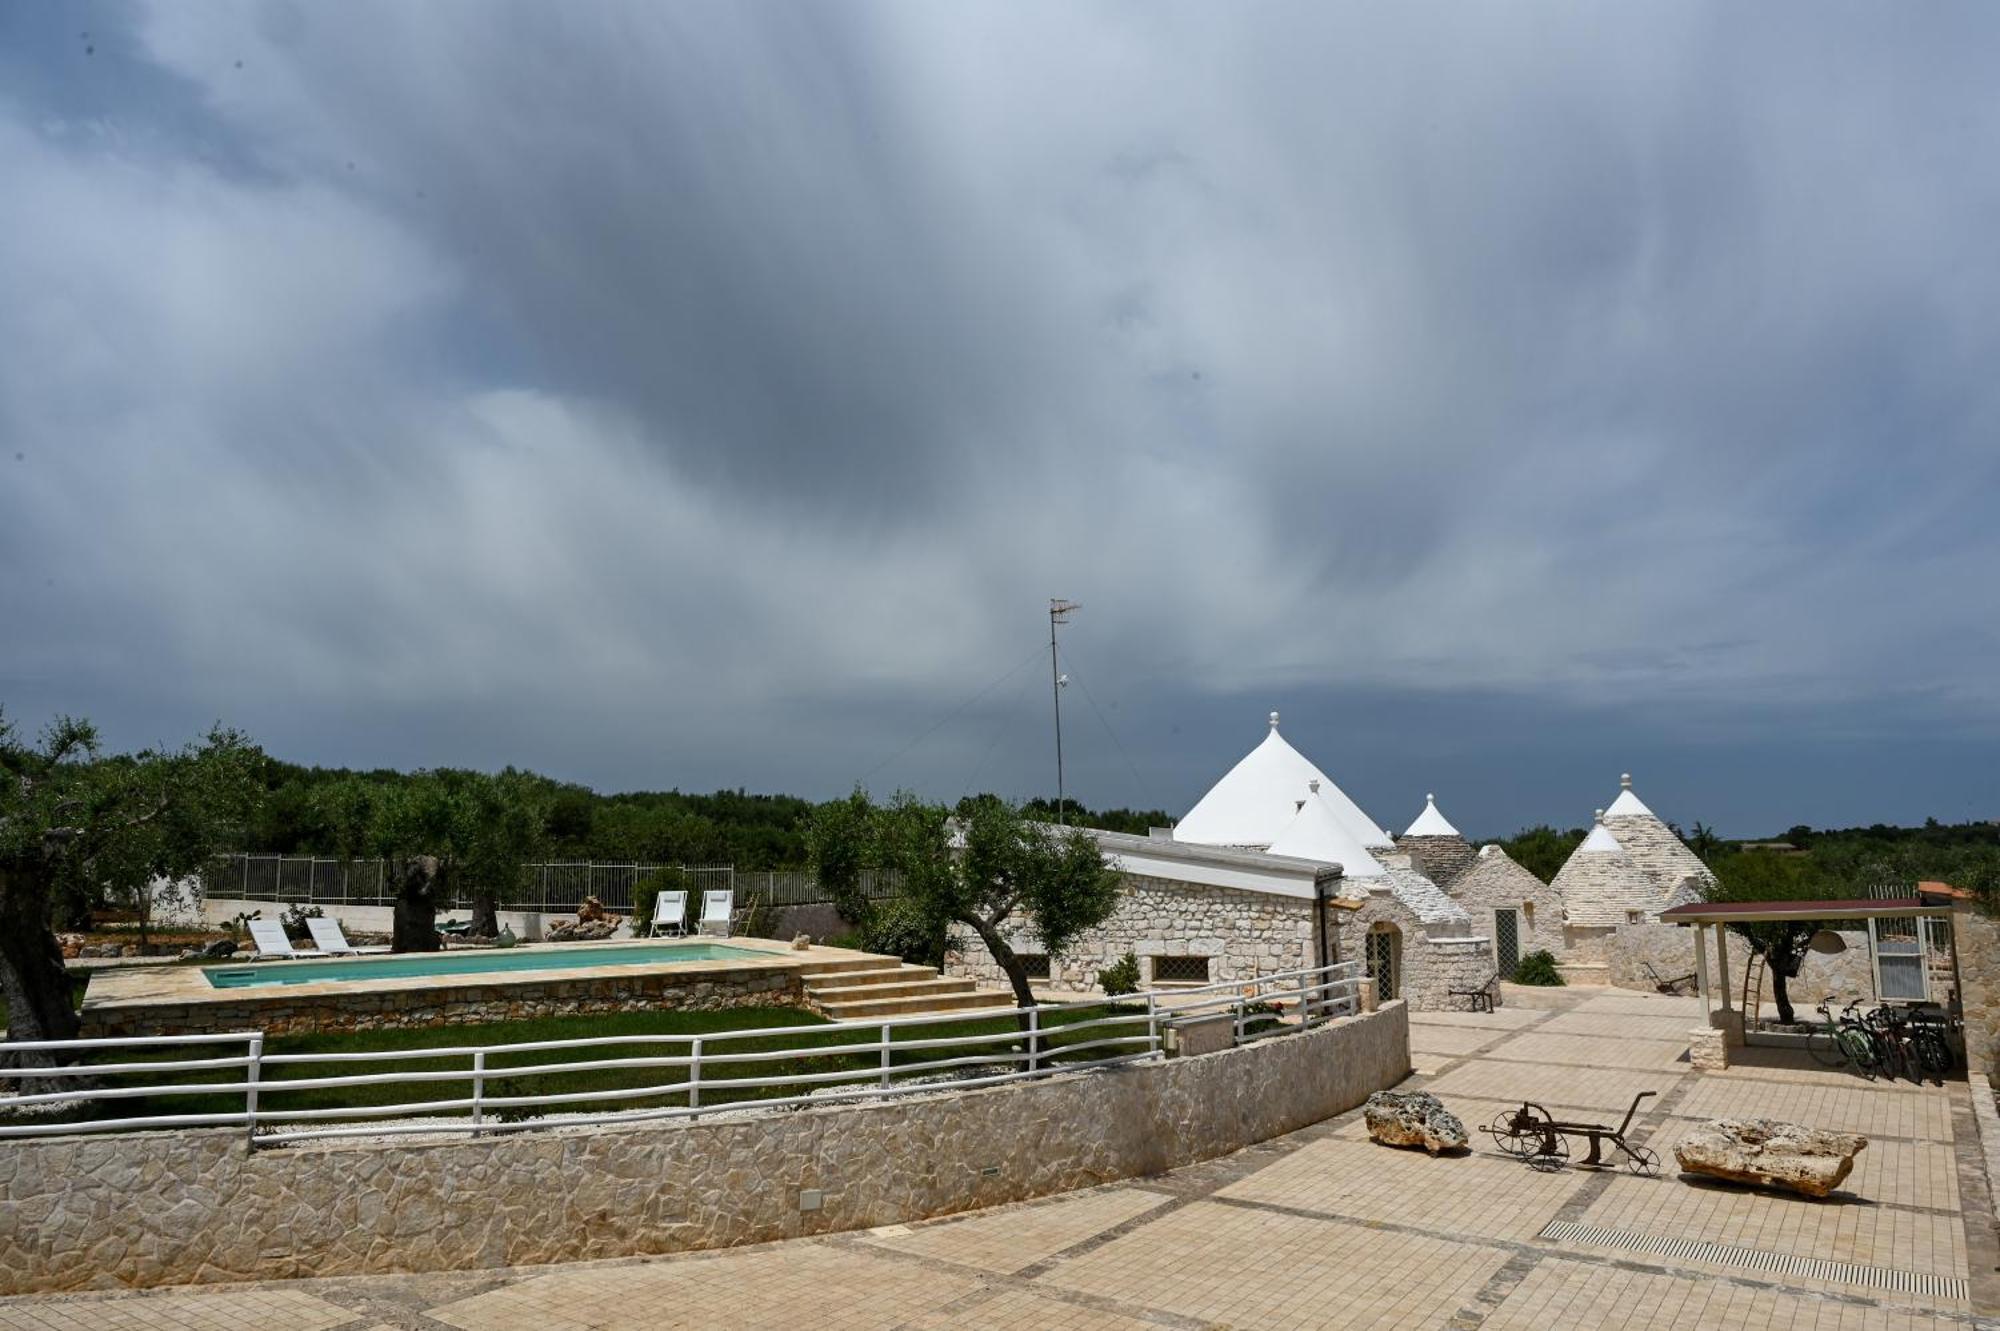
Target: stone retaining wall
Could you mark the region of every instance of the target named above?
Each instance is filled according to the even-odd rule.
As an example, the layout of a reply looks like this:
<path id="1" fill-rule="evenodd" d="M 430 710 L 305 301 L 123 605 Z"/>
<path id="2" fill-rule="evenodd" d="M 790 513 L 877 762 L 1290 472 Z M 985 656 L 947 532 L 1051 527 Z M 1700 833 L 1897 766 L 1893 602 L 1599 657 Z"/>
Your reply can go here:
<path id="1" fill-rule="evenodd" d="M 804 1006 L 803 986 L 797 968 L 775 966 L 711 971 L 688 970 L 570 978 L 523 983 L 414 987 L 307 994 L 286 986 L 229 991 L 227 1000 L 180 1003 L 166 1001 L 85 1007 L 82 1014 L 83 1037 L 219 1033 L 261 1030 L 270 1036 L 318 1032 L 462 1025 L 663 1008 L 707 1011 L 750 1006 Z"/>
<path id="2" fill-rule="evenodd" d="M 0 1142 L 0 1294 L 385 1272 L 451 1271 L 712 1248 L 911 1221 L 1154 1173 L 1230 1152 L 1347 1110 L 1409 1071 L 1407 1007 L 1391 1002 L 1377 1012 L 1225 1052 L 954 1094 L 695 1122 L 533 1132 L 471 1140 L 332 1143 L 250 1152 L 240 1132 L 220 1130 Z"/>

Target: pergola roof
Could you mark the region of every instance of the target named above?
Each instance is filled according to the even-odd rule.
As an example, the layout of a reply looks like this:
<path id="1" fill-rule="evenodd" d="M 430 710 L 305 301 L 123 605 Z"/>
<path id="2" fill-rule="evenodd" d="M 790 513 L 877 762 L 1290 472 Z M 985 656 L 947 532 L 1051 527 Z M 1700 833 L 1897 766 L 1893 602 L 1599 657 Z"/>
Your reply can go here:
<path id="1" fill-rule="evenodd" d="M 1949 907 L 1925 904 L 1922 898 L 1893 898 L 1837 899 L 1742 902 L 1692 903 L 1666 909 L 1658 916 L 1662 923 L 1688 925 L 1794 921 L 1816 919 L 1839 920 L 1949 915 Z"/>

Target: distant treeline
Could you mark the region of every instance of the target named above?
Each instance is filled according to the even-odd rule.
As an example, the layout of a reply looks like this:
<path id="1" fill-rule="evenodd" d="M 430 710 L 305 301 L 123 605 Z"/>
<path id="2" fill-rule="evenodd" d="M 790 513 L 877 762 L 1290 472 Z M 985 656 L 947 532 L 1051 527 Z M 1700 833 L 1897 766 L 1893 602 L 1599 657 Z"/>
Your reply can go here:
<path id="1" fill-rule="evenodd" d="M 704 794 L 672 790 L 600 794 L 580 785 L 533 777 L 546 787 L 548 855 L 556 859 L 689 864 L 731 864 L 751 870 L 803 868 L 806 864 L 805 825 L 814 803 L 798 797 L 725 790 Z M 1808 855 L 1829 880 L 1857 894 L 1881 885 L 1935 879 L 1972 887 L 2000 881 L 2000 823 L 1946 824 L 1931 820 L 1920 827 L 1817 829 L 1800 825 L 1766 841 L 1777 847 L 1747 853 Z M 352 777 L 385 784 L 407 779 L 405 774 L 385 769 L 362 773 L 266 760 L 265 796 L 246 830 L 244 850 L 293 854 L 334 854 L 333 832 L 315 798 L 317 788 Z M 1500 840 L 1507 853 L 1545 881 L 1552 879 L 1588 830 L 1539 825 Z M 1094 809 L 1069 799 L 1063 806 L 1067 823 L 1138 834 L 1174 821 L 1164 810 Z M 1699 822 L 1688 830 L 1674 828 L 1704 860 L 1737 852 L 1747 843 L 1721 840 Z M 1029 813 L 1054 821 L 1056 801 L 1038 797 L 1026 803 Z"/>
<path id="2" fill-rule="evenodd" d="M 806 865 L 805 825 L 814 803 L 798 797 L 725 790 L 704 794 L 668 790 L 601 794 L 580 785 L 531 776 L 544 786 L 547 797 L 547 855 L 554 859 L 680 864 L 731 864 L 746 870 L 797 869 Z M 332 855 L 337 852 L 334 829 L 317 794 L 323 788 L 351 778 L 387 785 L 408 779 L 406 774 L 388 769 L 359 772 L 265 760 L 264 796 L 247 826 L 243 849 L 259 853 Z M 1164 811 L 1094 810 L 1070 800 L 1063 805 L 1068 823 L 1138 833 L 1171 821 Z M 1054 820 L 1054 800 L 1030 800 L 1029 811 Z"/>
<path id="3" fill-rule="evenodd" d="M 1932 818 L 1919 828 L 1877 824 L 1864 828 L 1818 829 L 1798 824 L 1777 837 L 1734 841 L 1723 841 L 1698 822 L 1691 831 L 1669 824 L 1698 855 L 1713 865 L 1721 857 L 1739 854 L 1774 854 L 1809 859 L 1815 872 L 1841 896 L 1864 895 L 1877 888 L 1905 886 L 1928 879 L 1989 893 L 2000 890 L 2000 822 L 1943 824 Z M 1542 824 L 1498 841 L 1508 854 L 1544 880 L 1549 882 L 1588 832 L 1584 827 L 1561 830 Z"/>

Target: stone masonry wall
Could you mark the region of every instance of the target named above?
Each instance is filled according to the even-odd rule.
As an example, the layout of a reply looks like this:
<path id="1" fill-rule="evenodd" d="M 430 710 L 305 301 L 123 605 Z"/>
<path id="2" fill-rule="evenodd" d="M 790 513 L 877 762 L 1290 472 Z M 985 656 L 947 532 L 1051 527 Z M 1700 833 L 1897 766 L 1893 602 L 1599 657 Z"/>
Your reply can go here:
<path id="1" fill-rule="evenodd" d="M 1373 892 L 1356 909 L 1328 906 L 1329 923 L 1338 935 L 1338 954 L 1342 960 L 1366 960 L 1366 936 L 1377 923 L 1394 925 L 1400 936 L 1400 963 L 1397 996 L 1407 1001 L 1412 1011 L 1463 1010 L 1466 1000 L 1449 997 L 1448 989 L 1475 987 L 1491 979 L 1495 971 L 1490 939 L 1482 936 L 1434 939 L 1428 936 L 1414 915 L 1388 892 Z"/>
<path id="2" fill-rule="evenodd" d="M 1649 962 L 1663 977 L 1672 978 L 1691 973 L 1695 968 L 1694 930 L 1671 924 L 1622 925 L 1611 931 L 1602 949 L 1611 985 L 1652 993 L 1655 987 L 1643 964 Z M 1848 949 L 1838 954 L 1808 954 L 1797 977 L 1788 983 L 1788 991 L 1800 1020 L 1813 1020 L 1813 1007 L 1827 994 L 1873 1000 L 1875 989 L 1866 931 L 1840 931 Z M 1725 929 L 1732 1006 L 1740 1004 L 1750 956 L 1747 940 Z M 1757 992 L 1764 1002 L 1764 1016 L 1775 1016 L 1770 1007 L 1772 990 L 1768 973 L 1760 968 Z M 1714 975 L 1711 933 L 1710 966 Z"/>
<path id="3" fill-rule="evenodd" d="M 475 1139 L 348 1141 L 249 1151 L 240 1131 L 192 1131 L 0 1141 L 0 1294 L 390 1272 L 453 1271 L 713 1248 L 908 1222 L 1158 1172 L 1212 1158 L 1340 1113 L 1406 1076 L 1409 1067 L 1407 1007 L 1391 1002 L 1379 1011 L 1223 1052 L 960 1093 L 674 1124 L 528 1132 Z M 801 1209 L 802 1188 L 822 1193 L 819 1210 Z"/>
<path id="4" fill-rule="evenodd" d="M 1065 956 L 1051 960 L 1049 984 L 1055 988 L 1094 988 L 1098 971 L 1119 960 L 1129 948 L 1141 959 L 1141 982 L 1151 982 L 1153 956 L 1209 956 L 1210 982 L 1235 981 L 1316 964 L 1311 901 L 1267 894 L 1187 884 L 1127 874 L 1115 911 L 1103 925 L 1085 933 Z M 948 974 L 967 976 L 988 984 L 1005 984 L 1004 975 L 975 935 L 956 928 L 945 966 Z M 1017 951 L 1040 952 L 1029 922 L 1009 942 Z"/>
<path id="5" fill-rule="evenodd" d="M 308 995 L 278 987 L 239 990 L 227 1001 L 188 1003 L 164 1002 L 84 1008 L 81 1033 L 86 1037 L 219 1033 L 261 1030 L 271 1036 L 315 1032 L 464 1025 L 610 1012 L 654 1010 L 664 1006 L 703 1011 L 752 1006 L 802 1006 L 804 994 L 798 970 L 789 966 L 707 972 L 654 973 L 567 979 L 532 983 L 465 985 Z"/>
<path id="6" fill-rule="evenodd" d="M 2000 1072 L 2000 921 L 1976 909 L 1955 909 L 1951 917 L 1957 954 L 1968 1070 L 1992 1077 Z"/>

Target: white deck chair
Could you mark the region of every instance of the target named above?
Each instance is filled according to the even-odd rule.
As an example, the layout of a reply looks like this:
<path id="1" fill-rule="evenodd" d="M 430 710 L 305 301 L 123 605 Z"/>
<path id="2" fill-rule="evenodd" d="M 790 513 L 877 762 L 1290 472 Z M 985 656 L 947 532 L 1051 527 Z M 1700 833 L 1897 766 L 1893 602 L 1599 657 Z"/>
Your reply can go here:
<path id="1" fill-rule="evenodd" d="M 315 951 L 304 951 L 294 948 L 279 922 L 275 920 L 253 920 L 248 922 L 248 927 L 258 959 L 294 958 L 318 956 L 323 954 Z"/>
<path id="2" fill-rule="evenodd" d="M 323 955 L 358 955 L 391 952 L 391 947 L 381 945 L 364 946 L 358 947 L 349 943 L 338 920 L 314 917 L 306 920 L 315 944 Z"/>
<path id="3" fill-rule="evenodd" d="M 704 891 L 703 910 L 699 928 L 702 933 L 709 933 L 711 926 L 717 926 L 721 937 L 729 937 L 731 933 L 734 895 L 733 890 Z"/>
<path id="4" fill-rule="evenodd" d="M 685 936 L 687 929 L 687 892 L 683 890 L 660 891 L 656 898 L 653 914 L 647 929 L 648 936 L 667 934 L 673 936 Z"/>

